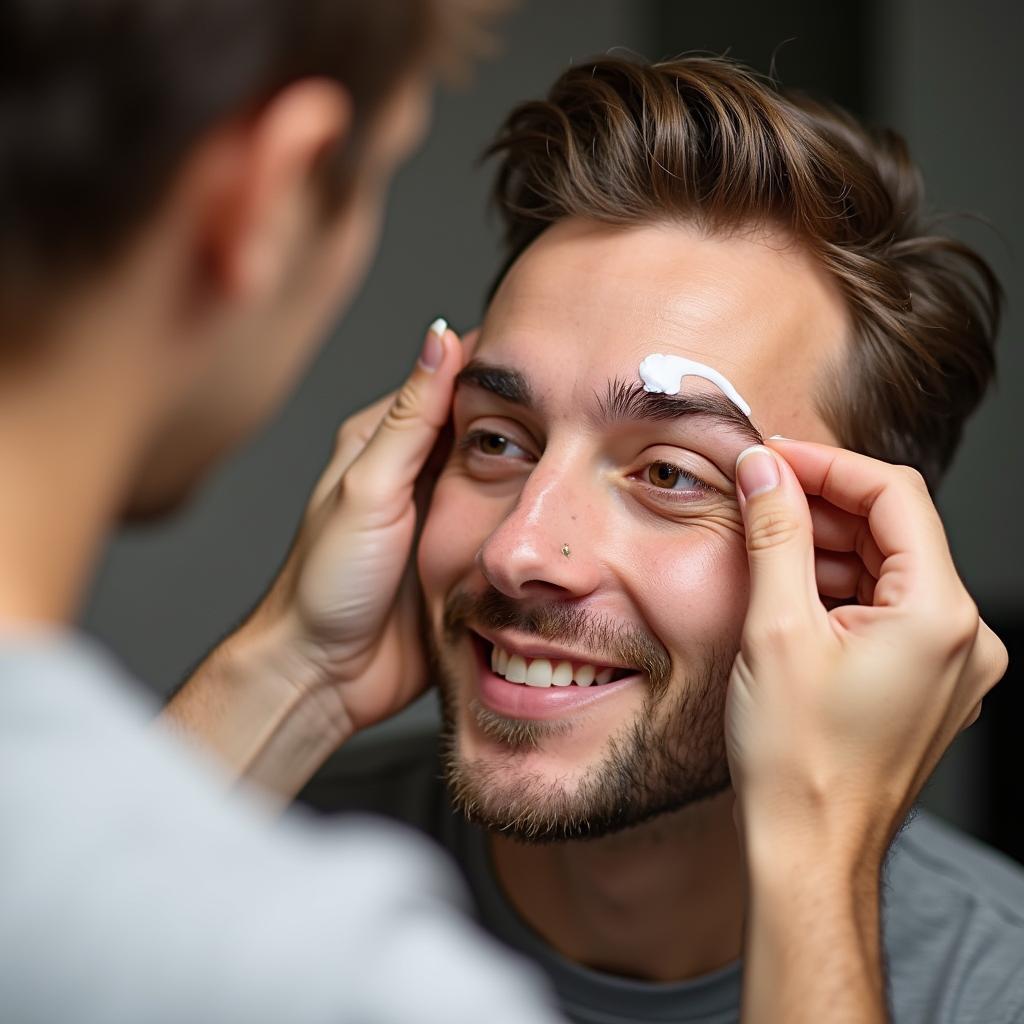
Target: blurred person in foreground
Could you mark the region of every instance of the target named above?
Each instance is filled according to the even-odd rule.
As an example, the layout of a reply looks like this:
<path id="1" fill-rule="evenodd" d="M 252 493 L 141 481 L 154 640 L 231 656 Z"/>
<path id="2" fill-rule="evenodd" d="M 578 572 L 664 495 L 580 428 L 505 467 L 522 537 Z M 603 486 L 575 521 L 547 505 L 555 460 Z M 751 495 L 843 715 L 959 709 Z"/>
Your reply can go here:
<path id="1" fill-rule="evenodd" d="M 915 169 L 897 136 L 870 133 L 839 112 L 786 97 L 733 62 L 691 58 L 652 66 L 612 59 L 579 64 L 559 78 L 547 100 L 518 107 L 497 139 L 497 205 L 506 225 L 507 253 L 472 356 L 456 381 L 451 452 L 434 488 L 417 554 L 444 725 L 352 750 L 312 783 L 302 798 L 324 810 L 383 811 L 435 837 L 460 863 L 486 928 L 546 969 L 569 1016 L 581 1022 L 737 1019 L 744 976 L 783 976 L 784 942 L 741 956 L 766 904 L 756 879 L 799 870 L 828 878 L 832 893 L 849 890 L 876 971 L 884 954 L 895 1021 L 994 1021 L 1024 1016 L 1024 872 L 923 813 L 900 834 L 881 880 L 877 868 L 907 809 L 878 820 L 911 749 L 919 768 L 932 764 L 930 718 L 942 705 L 933 656 L 876 660 L 878 648 L 939 630 L 962 657 L 976 630 L 930 497 L 992 375 L 999 290 L 981 257 L 930 226 Z M 214 745 L 232 723 L 234 767 L 270 785 L 285 786 L 314 744 L 286 738 L 294 690 L 252 687 L 263 708 L 245 725 L 239 678 L 223 665 L 223 688 L 201 673 L 178 699 Z M 419 675 L 388 661 L 414 649 L 411 639 L 382 649 L 365 680 L 309 683 L 336 741 L 377 719 L 386 693 L 404 701 Z M 840 939 L 842 914 L 786 894 L 786 913 L 820 940 L 808 969 L 833 986 L 843 957 L 847 985 L 869 987 Z M 637 370 L 650 353 L 687 358 L 724 375 L 748 410 L 710 379 L 688 376 L 678 394 L 649 392 Z M 249 627 L 256 639 L 287 610 L 307 616 L 306 636 L 333 635 L 331 623 L 301 610 L 324 607 L 312 570 L 297 599 L 272 593 Z M 777 665 L 778 705 L 762 705 L 758 666 L 767 656 Z M 759 576 L 783 550 L 795 553 L 787 577 L 767 585 Z M 793 792 L 824 811 L 823 820 L 791 814 Z M 798 518 L 785 511 L 791 491 L 812 496 Z M 909 698 L 916 675 L 931 695 L 921 706 Z M 774 1019 L 800 1019 L 800 996 Z M 747 848 L 733 825 L 737 789 Z M 347 478 L 359 495 L 368 465 Z M 312 549 L 300 534 L 294 566 Z M 377 544 L 405 551 L 405 538 Z M 884 721 L 864 711 L 884 704 Z"/>
<path id="2" fill-rule="evenodd" d="M 290 813 L 278 824 L 255 793 L 222 793 L 228 779 L 151 722 L 153 712 L 110 658 L 71 628 L 103 539 L 120 520 L 153 517 L 180 504 L 215 462 L 277 409 L 336 312 L 353 295 L 374 246 L 388 180 L 423 133 L 431 78 L 476 21 L 461 5 L 423 0 L 154 3 L 12 0 L 0 14 L 0 225 L 0 458 L 5 480 L 0 513 L 0 730 L 0 819 L 3 823 L 0 941 L 4 1020 L 478 1020 L 552 1020 L 536 971 L 511 959 L 456 912 L 464 890 L 435 850 L 406 831 L 354 821 L 323 829 Z M 377 718 L 400 706 L 419 677 L 387 658 L 418 664 L 404 601 L 395 602 L 414 529 L 412 485 L 444 422 L 463 355 L 453 334 L 431 333 L 420 363 L 342 479 L 329 470 L 310 507 L 306 533 L 251 629 L 224 644 L 188 689 L 195 724 L 203 693 L 237 707 L 221 685 L 239 665 L 251 670 L 235 696 L 246 722 L 260 693 L 268 714 L 282 684 L 312 697 L 277 738 L 285 787 L 338 739 L 337 687 L 378 685 Z M 847 912 L 859 879 L 789 875 L 799 859 L 788 841 L 765 873 L 752 857 L 751 884 L 766 899 L 750 922 L 749 1019 L 769 1018 L 799 990 L 803 1011 L 837 1002 L 805 968 L 775 976 L 766 957 L 781 951 L 807 965 L 808 928 L 790 929 L 777 897 L 836 902 L 828 933 L 856 972 L 848 1003 L 859 1019 L 876 1019 L 882 991 L 867 920 Z M 930 710 L 913 735 L 929 738 L 929 750 L 903 749 L 891 791 L 865 815 L 882 832 L 919 786 L 928 761 L 968 719 L 999 670 L 1000 655 L 946 566 L 948 630 L 908 636 L 900 651 L 921 667 L 905 698 Z M 787 792 L 742 788 L 744 829 L 783 801 L 795 822 L 822 820 L 799 783 Z M 731 732 L 734 775 L 764 768 L 764 733 L 748 724 Z M 769 651 L 748 664 L 745 692 L 771 709 L 781 703 Z M 752 578 L 780 584 L 796 556 L 781 550 Z M 787 474 L 786 506 L 806 515 L 802 494 Z M 864 712 L 889 722 L 892 710 L 877 700 Z M 327 673 L 306 691 L 310 667 Z M 942 699 L 920 700 L 924 682 Z"/>

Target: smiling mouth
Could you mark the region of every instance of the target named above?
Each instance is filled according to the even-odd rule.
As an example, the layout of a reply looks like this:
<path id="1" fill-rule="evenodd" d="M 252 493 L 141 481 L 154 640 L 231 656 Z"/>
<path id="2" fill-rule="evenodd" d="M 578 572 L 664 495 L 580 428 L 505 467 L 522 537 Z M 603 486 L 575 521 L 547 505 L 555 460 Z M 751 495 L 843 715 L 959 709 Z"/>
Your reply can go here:
<path id="1" fill-rule="evenodd" d="M 478 637 L 484 648 L 483 653 L 494 674 L 507 682 L 536 688 L 601 686 L 637 674 L 637 669 L 615 667 L 594 663 L 540 657 L 532 658 L 510 652 L 500 645 L 492 643 L 482 637 Z"/>

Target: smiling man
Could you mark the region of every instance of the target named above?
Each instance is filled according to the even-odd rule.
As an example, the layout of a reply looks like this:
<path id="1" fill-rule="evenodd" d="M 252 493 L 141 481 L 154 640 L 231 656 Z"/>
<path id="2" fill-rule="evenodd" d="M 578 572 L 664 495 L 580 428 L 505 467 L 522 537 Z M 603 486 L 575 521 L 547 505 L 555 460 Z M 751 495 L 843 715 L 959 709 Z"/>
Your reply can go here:
<path id="1" fill-rule="evenodd" d="M 935 486 L 991 376 L 998 287 L 978 255 L 926 227 L 916 173 L 895 136 L 871 136 L 842 115 L 785 98 L 731 63 L 695 58 L 650 67 L 607 58 L 564 73 L 546 100 L 513 111 L 494 150 L 503 156 L 496 195 L 507 227 L 508 254 L 471 360 L 459 376 L 454 405 L 454 445 L 434 491 L 417 556 L 444 719 L 441 735 L 381 744 L 315 780 L 304 798 L 325 811 L 357 807 L 395 815 L 436 836 L 461 862 L 487 928 L 546 967 L 569 1015 L 580 1021 L 734 1020 L 738 1015 L 746 893 L 725 738 L 727 688 L 747 612 L 750 577 L 734 465 L 743 449 L 773 434 L 836 445 L 916 467 Z M 899 1022 L 1003 1020 L 1023 1012 L 1024 884 L 1020 872 L 923 814 L 902 834 L 888 863 L 884 932 L 894 1017 Z M 872 603 L 881 557 L 861 519 L 814 496 L 815 577 L 826 608 Z M 651 392 L 638 367 L 653 352 L 693 360 L 711 372 L 683 377 L 677 394 Z"/>
<path id="2" fill-rule="evenodd" d="M 811 402 L 793 403 L 840 352 L 846 319 L 835 291 L 806 256 L 771 233 L 715 239 L 684 223 L 614 227 L 569 217 L 543 233 L 510 269 L 490 306 L 475 360 L 462 373 L 455 403 L 456 448 L 438 484 L 420 547 L 420 568 L 438 649 L 441 683 L 452 740 L 449 772 L 458 799 L 474 817 L 523 837 L 564 838 L 605 833 L 721 792 L 729 785 L 722 725 L 725 688 L 747 605 L 745 535 L 732 475 L 738 453 L 761 440 L 760 431 L 712 382 L 688 375 L 678 396 L 646 392 L 636 370 L 647 354 L 658 349 L 714 366 L 755 402 L 751 415 L 767 429 L 835 443 Z"/>

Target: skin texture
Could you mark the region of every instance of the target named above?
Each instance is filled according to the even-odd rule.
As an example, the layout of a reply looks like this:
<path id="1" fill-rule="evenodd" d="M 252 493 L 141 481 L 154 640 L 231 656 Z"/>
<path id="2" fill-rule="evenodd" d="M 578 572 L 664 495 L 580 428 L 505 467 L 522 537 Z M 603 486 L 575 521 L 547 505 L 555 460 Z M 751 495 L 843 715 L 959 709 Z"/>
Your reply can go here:
<path id="1" fill-rule="evenodd" d="M 682 421 L 592 427 L 587 416 L 611 377 L 634 382 L 639 361 L 652 350 L 679 354 L 712 366 L 728 376 L 752 405 L 751 418 L 760 431 L 836 443 L 814 408 L 815 379 L 843 350 L 847 319 L 840 300 L 816 266 L 783 238 L 764 233 L 712 239 L 680 224 L 623 229 L 567 220 L 546 231 L 511 269 L 487 313 L 475 357 L 522 372 L 536 396 L 533 411 L 469 385 L 457 389 L 454 414 L 456 450 L 438 481 L 419 550 L 419 567 L 433 635 L 444 669 L 442 685 L 452 722 L 455 779 L 493 824 L 508 827 L 517 816 L 519 792 L 567 814 L 605 764 L 611 743 L 644 717 L 685 758 L 686 732 L 668 711 L 702 675 L 712 674 L 718 698 L 709 714 L 688 723 L 698 730 L 704 769 L 725 772 L 725 752 L 708 734 L 721 736 L 728 665 L 737 647 L 747 604 L 747 555 L 733 477 L 735 458 L 750 442 L 737 432 L 692 416 Z M 524 847 L 498 834 L 492 839 L 496 868 L 517 909 L 559 950 L 623 974 L 668 981 L 729 961 L 739 954 L 741 875 L 729 792 L 596 842 Z M 455 592 L 478 596 L 494 590 L 524 608 L 562 604 L 646 635 L 672 659 L 669 700 L 650 717 L 642 678 L 566 720 L 568 728 L 530 745 L 509 744 L 485 730 L 472 708 L 479 670 L 469 634 L 447 637 L 442 626 L 445 606 Z M 650 484 L 645 471 L 659 459 L 681 467 L 715 490 L 684 486 L 675 502 Z M 500 456 L 457 445 L 475 430 L 498 434 L 513 444 Z M 701 949 L 669 926 L 684 904 Z M 488 636 L 513 643 L 535 638 L 487 629 Z M 726 651 L 725 670 L 711 665 L 711 651 Z M 693 390 L 716 390 L 695 378 Z"/>

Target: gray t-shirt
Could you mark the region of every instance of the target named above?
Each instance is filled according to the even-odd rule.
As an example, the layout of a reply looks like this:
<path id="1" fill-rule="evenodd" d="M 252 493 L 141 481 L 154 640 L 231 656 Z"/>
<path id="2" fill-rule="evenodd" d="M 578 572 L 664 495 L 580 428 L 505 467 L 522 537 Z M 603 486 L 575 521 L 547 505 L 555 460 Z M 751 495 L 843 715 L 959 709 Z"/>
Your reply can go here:
<path id="1" fill-rule="evenodd" d="M 479 1024 L 483 1005 L 488 1023 L 554 1022 L 557 1016 L 540 972 L 484 934 L 462 911 L 469 903 L 462 882 L 434 844 L 393 823 L 354 818 L 325 824 L 306 812 L 289 812 L 280 822 L 256 795 L 229 791 L 228 781 L 153 723 L 154 712 L 101 649 L 72 634 L 45 632 L 15 635 L 0 632 L 0 1019 L 6 1024 L 115 1024 L 350 1022 L 354 1024 Z"/>
<path id="2" fill-rule="evenodd" d="M 883 906 L 884 938 L 894 1024 L 1006 1024 L 1024 1021 L 1024 869 L 922 812 L 900 835 L 886 864 Z M 455 856 L 473 893 L 481 924 L 507 945 L 536 961 L 552 980 L 564 1012 L 580 1024 L 660 1024 L 679 1021 L 722 1024 L 739 1020 L 741 970 L 739 961 L 699 978 L 672 984 L 646 983 L 595 971 L 566 960 L 545 944 L 511 908 L 492 871 L 484 833 L 451 809 L 441 777 L 436 735 L 426 733 L 389 740 L 340 755 L 304 790 L 301 800 L 325 813 L 350 808 L 384 814 L 425 831 Z"/>

